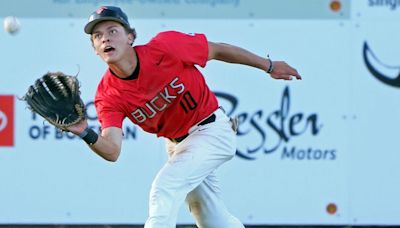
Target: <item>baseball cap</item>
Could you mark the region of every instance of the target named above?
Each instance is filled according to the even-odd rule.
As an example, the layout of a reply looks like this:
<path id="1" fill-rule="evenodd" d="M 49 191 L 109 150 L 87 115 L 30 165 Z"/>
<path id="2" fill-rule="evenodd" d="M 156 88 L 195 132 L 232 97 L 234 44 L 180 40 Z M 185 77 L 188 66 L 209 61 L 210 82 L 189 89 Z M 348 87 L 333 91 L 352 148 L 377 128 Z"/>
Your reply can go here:
<path id="1" fill-rule="evenodd" d="M 131 29 L 130 24 L 129 24 L 127 15 L 118 7 L 112 6 L 101 6 L 94 12 L 90 15 L 88 22 L 85 26 L 84 29 L 85 33 L 90 34 L 91 34 L 96 24 L 103 21 L 115 21 L 120 23 L 125 27 L 129 29 Z"/>

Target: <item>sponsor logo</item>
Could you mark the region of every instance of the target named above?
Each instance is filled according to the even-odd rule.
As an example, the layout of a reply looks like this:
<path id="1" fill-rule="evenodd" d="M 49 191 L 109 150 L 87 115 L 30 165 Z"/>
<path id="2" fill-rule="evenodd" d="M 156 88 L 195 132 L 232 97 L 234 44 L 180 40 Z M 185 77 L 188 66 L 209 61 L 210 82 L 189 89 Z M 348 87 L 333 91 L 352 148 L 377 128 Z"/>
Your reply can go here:
<path id="1" fill-rule="evenodd" d="M 400 0 L 368 0 L 368 6 L 371 7 L 386 7 L 390 9 L 391 10 L 396 10 L 400 5 Z"/>
<path id="2" fill-rule="evenodd" d="M 314 112 L 310 113 L 306 111 L 293 110 L 289 86 L 286 86 L 283 91 L 278 106 L 270 111 L 266 111 L 261 108 L 255 111 L 241 110 L 239 106 L 239 98 L 232 94 L 221 92 L 215 92 L 218 99 L 223 105 L 228 116 L 237 116 L 239 120 L 238 138 L 239 144 L 236 154 L 238 157 L 249 161 L 257 159 L 264 155 L 268 155 L 277 154 L 281 160 L 294 161 L 333 161 L 337 159 L 338 153 L 336 148 L 327 148 L 318 144 L 318 138 L 323 129 L 323 125 L 318 114 Z M 28 132 L 31 139 L 36 140 L 80 140 L 79 137 L 67 132 L 62 132 L 54 127 L 43 123 L 43 119 L 36 114 L 32 112 L 32 119 L 35 123 L 29 128 Z M 100 131 L 100 128 L 93 101 L 86 102 L 86 118 L 88 119 L 90 127 L 96 131 Z M 140 133 L 135 126 L 129 120 L 129 125 L 123 126 L 124 136 L 124 140 L 136 140 Z M 304 138 L 310 143 L 304 146 Z M 246 143 L 240 144 L 241 140 Z M 315 136 L 316 140 L 312 140 Z"/>
<path id="3" fill-rule="evenodd" d="M 70 132 L 64 132 L 51 125 L 47 124 L 48 123 L 41 118 L 37 113 L 31 112 L 31 117 L 33 124 L 29 127 L 28 132 L 30 138 L 34 140 L 49 140 L 53 139 L 58 140 L 80 140 L 79 136 L 77 136 Z M 86 114 L 86 118 L 88 121 L 90 128 L 99 133 L 101 130 L 93 101 L 90 101 L 85 104 Z M 124 124 L 123 129 L 124 135 L 123 139 L 126 140 L 132 139 L 136 139 L 138 133 L 136 125 L 128 124 Z"/>
<path id="4" fill-rule="evenodd" d="M 389 86 L 396 87 L 400 87 L 400 66 L 391 66 L 382 62 L 375 54 L 369 46 L 367 42 L 364 42 L 363 49 L 363 59 L 366 66 L 369 71 L 376 79 L 385 84 Z"/>
<path id="5" fill-rule="evenodd" d="M 291 100 L 289 87 L 285 87 L 281 99 L 280 106 L 271 112 L 267 113 L 262 110 L 258 110 L 252 113 L 246 112 L 239 112 L 238 109 L 239 100 L 234 96 L 229 94 L 218 92 L 216 94 L 220 100 L 226 101 L 231 106 L 227 108 L 227 114 L 231 116 L 238 116 L 239 120 L 238 136 L 239 140 L 242 138 L 249 142 L 243 146 L 239 146 L 236 152 L 238 157 L 248 160 L 254 160 L 261 154 L 272 154 L 280 151 L 280 160 L 335 160 L 337 157 L 337 150 L 330 148 L 322 148 L 318 145 L 314 145 L 305 147 L 296 145 L 296 139 L 305 136 L 318 137 L 322 129 L 322 124 L 317 113 L 308 113 L 299 111 L 294 112 L 291 107 Z"/>
<path id="6" fill-rule="evenodd" d="M 0 95 L 0 146 L 14 146 L 14 96 L 12 95 Z"/>

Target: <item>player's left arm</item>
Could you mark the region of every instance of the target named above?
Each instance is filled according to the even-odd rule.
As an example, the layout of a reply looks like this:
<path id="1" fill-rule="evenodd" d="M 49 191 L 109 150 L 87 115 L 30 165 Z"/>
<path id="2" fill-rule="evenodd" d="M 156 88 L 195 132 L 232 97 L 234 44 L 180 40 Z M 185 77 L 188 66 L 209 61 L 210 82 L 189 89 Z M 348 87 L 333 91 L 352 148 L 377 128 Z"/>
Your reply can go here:
<path id="1" fill-rule="evenodd" d="M 290 80 L 294 77 L 297 79 L 302 79 L 298 71 L 283 61 L 270 61 L 266 58 L 257 55 L 243 48 L 228 44 L 222 43 L 216 43 L 208 41 L 208 60 L 213 60 L 213 59 L 231 63 L 241 64 L 251 66 L 262 70 L 266 72 L 272 69 L 269 73 L 273 78 L 277 79 Z"/>

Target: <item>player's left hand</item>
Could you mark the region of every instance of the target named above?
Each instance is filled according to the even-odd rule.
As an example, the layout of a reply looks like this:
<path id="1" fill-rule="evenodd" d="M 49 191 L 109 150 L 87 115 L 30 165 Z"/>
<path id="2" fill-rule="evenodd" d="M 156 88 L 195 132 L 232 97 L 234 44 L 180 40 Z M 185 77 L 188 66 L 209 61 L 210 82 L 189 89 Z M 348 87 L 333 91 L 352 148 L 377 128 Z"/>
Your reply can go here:
<path id="1" fill-rule="evenodd" d="M 273 67 L 273 69 L 271 73 L 270 74 L 272 78 L 277 79 L 288 80 L 292 80 L 293 78 L 294 77 L 299 80 L 303 79 L 302 78 L 298 71 L 283 61 L 272 61 Z"/>

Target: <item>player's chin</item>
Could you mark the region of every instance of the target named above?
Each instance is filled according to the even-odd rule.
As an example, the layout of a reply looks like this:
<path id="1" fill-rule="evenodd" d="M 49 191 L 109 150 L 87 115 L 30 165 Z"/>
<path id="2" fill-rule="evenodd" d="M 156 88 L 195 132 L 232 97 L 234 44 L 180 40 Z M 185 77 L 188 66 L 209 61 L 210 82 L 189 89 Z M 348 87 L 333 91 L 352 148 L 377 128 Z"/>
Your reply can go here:
<path id="1" fill-rule="evenodd" d="M 107 63 L 107 64 L 111 64 L 116 63 L 116 58 L 111 56 L 102 56 L 103 61 Z"/>
<path id="2" fill-rule="evenodd" d="M 105 61 L 106 63 L 115 61 L 116 57 L 117 56 L 113 53 L 115 52 L 103 52 L 105 53 L 101 53 L 101 55 L 100 55 L 104 62 Z"/>

